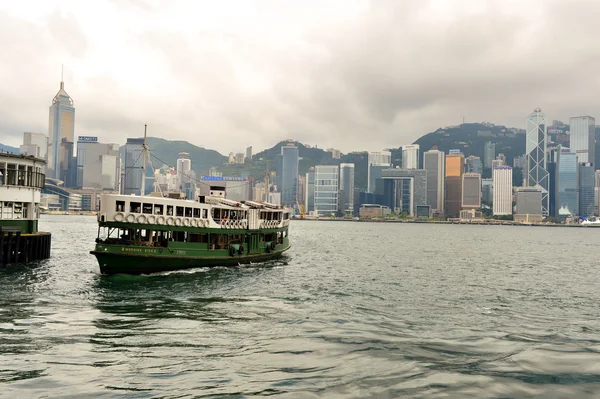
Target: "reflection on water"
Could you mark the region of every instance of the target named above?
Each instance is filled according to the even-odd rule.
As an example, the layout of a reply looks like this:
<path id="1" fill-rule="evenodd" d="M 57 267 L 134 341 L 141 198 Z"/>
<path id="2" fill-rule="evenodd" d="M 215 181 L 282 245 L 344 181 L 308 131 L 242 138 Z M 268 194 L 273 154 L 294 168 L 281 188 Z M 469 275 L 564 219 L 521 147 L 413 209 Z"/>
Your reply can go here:
<path id="1" fill-rule="evenodd" d="M 292 222 L 293 247 L 283 261 L 233 268 L 202 269 L 145 276 L 100 276 L 95 259 L 89 253 L 97 230 L 94 217 L 46 216 L 41 223 L 54 234 L 52 258 L 34 265 L 0 270 L 0 397 L 202 397 L 288 395 L 299 397 L 597 397 L 600 390 L 600 334 L 598 270 L 588 256 L 596 244 L 600 230 L 525 228 L 482 226 L 447 226 L 314 222 Z"/>

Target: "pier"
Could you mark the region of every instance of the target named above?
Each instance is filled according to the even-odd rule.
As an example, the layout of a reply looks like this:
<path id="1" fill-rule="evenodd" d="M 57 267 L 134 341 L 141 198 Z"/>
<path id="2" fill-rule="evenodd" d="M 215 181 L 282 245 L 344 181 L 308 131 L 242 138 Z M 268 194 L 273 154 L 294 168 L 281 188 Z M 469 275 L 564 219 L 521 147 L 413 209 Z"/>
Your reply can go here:
<path id="1" fill-rule="evenodd" d="M 16 263 L 25 263 L 49 258 L 50 254 L 51 240 L 51 233 L 39 232 L 31 234 L 22 234 L 20 228 L 8 227 L 0 227 L 0 267 Z"/>

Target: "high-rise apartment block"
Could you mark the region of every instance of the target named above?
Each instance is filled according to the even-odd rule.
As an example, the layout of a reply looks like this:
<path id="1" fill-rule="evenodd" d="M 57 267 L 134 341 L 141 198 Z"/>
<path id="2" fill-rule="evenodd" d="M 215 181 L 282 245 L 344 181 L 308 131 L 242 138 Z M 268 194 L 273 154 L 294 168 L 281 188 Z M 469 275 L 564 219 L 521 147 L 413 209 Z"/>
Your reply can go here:
<path id="1" fill-rule="evenodd" d="M 444 213 L 445 206 L 445 154 L 441 151 L 435 150 L 431 150 L 423 153 L 423 166 L 427 173 L 427 205 L 429 205 L 434 212 Z"/>
<path id="2" fill-rule="evenodd" d="M 465 158 L 465 173 L 475 173 L 482 174 L 483 169 L 483 165 L 481 161 L 480 157 L 474 156 L 470 156 Z"/>
<path id="3" fill-rule="evenodd" d="M 493 194 L 493 215 L 512 215 L 512 196 L 513 192 L 512 187 L 512 168 L 509 166 L 499 166 L 494 168 L 492 172 Z"/>
<path id="4" fill-rule="evenodd" d="M 417 169 L 419 166 L 419 145 L 415 144 L 410 145 L 402 146 L 402 169 Z"/>
<path id="5" fill-rule="evenodd" d="M 48 171 L 49 177 L 62 180 L 67 184 L 71 176 L 76 174 L 70 170 L 73 164 L 74 140 L 75 110 L 73 101 L 64 89 L 64 82 L 61 80 L 59 91 L 53 99 L 52 104 L 49 108 L 48 151 Z"/>
<path id="6" fill-rule="evenodd" d="M 253 148 L 252 146 L 248 146 L 246 149 L 246 153 L 245 157 L 247 161 L 252 160 L 253 156 Z"/>
<path id="7" fill-rule="evenodd" d="M 547 160 L 546 156 L 547 136 L 547 122 L 546 117 L 542 112 L 540 108 L 536 108 L 529 116 L 526 121 L 526 143 L 527 165 L 527 171 L 525 179 L 526 186 L 533 187 L 539 187 L 542 193 L 541 198 L 542 216 L 548 216 L 549 212 L 549 175 L 546 164 Z"/>
<path id="8" fill-rule="evenodd" d="M 464 173 L 464 155 L 461 153 L 451 153 L 446 156 L 446 183 L 445 181 L 446 189 L 446 216 L 454 218 L 460 217 L 459 216 L 462 205 L 462 177 Z"/>
<path id="9" fill-rule="evenodd" d="M 595 118 L 588 116 L 570 117 L 570 148 L 576 152 L 579 163 L 595 163 Z"/>
<path id="10" fill-rule="evenodd" d="M 176 168 L 177 174 L 177 190 L 181 192 L 185 192 L 185 184 L 191 182 L 192 182 L 191 169 L 192 171 L 191 164 L 190 154 L 186 152 L 180 152 L 178 155 Z"/>
<path id="11" fill-rule="evenodd" d="M 492 168 L 492 162 L 495 158 L 496 157 L 495 150 L 495 143 L 487 141 L 484 145 L 484 155 L 483 159 L 484 167 L 487 168 Z"/>

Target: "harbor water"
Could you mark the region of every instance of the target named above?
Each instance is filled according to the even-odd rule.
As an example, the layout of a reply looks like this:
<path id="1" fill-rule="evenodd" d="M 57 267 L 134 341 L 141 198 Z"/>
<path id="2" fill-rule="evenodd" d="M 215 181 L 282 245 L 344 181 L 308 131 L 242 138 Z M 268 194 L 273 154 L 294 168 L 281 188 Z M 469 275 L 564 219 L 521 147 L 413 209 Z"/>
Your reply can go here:
<path id="1" fill-rule="evenodd" d="M 39 227 L 52 233 L 52 258 L 31 265 L 0 268 L 0 396 L 10 398 L 48 397 L 57 398 L 133 398 L 256 397 L 270 395 L 293 398 L 329 397 L 372 398 L 600 397 L 600 271 L 597 260 L 600 229 L 301 221 L 293 221 L 289 229 L 293 247 L 282 261 L 232 268 L 200 269 L 147 276 L 101 276 L 95 259 L 90 253 L 98 230 L 94 216 L 43 216 Z"/>

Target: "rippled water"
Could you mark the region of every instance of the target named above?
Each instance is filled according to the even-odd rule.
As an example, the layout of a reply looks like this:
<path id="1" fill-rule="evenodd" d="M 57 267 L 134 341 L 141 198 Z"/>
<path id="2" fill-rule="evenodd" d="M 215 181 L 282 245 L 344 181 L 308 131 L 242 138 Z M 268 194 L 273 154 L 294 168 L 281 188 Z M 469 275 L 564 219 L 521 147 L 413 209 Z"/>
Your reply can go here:
<path id="1" fill-rule="evenodd" d="M 395 224 L 312 221 L 293 221 L 290 230 L 293 247 L 284 261 L 236 268 L 203 269 L 150 276 L 100 276 L 95 259 L 88 254 L 96 234 L 95 217 L 45 216 L 40 225 L 53 233 L 52 259 L 37 264 L 0 270 L 0 395 L 7 397 L 162 397 L 169 398 L 279 395 L 286 397 L 460 397 L 600 397 L 600 289 L 597 251 L 600 229 Z"/>

